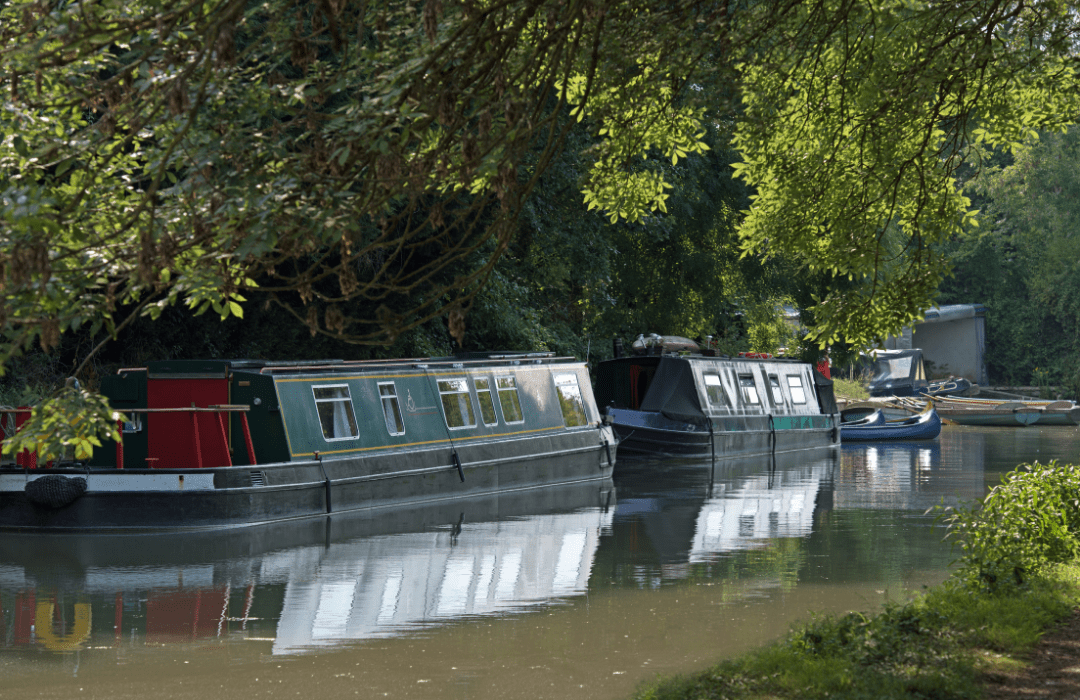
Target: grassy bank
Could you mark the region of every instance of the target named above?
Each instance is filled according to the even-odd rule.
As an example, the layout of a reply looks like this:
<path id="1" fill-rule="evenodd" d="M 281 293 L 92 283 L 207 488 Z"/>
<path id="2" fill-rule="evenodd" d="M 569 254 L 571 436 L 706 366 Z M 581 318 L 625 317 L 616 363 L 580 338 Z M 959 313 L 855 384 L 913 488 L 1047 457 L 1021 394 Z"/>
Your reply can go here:
<path id="1" fill-rule="evenodd" d="M 663 679 L 639 690 L 635 697 L 641 700 L 695 700 L 733 698 L 977 698 L 979 672 L 1018 665 L 1016 657 L 1032 647 L 1046 629 L 1069 614 L 1080 602 L 1080 467 L 1055 464 L 1022 466 L 1012 473 L 980 504 L 943 513 L 942 521 L 963 554 L 952 578 L 907 605 L 888 606 L 876 615 L 853 613 L 839 617 L 821 617 L 791 632 L 787 637 L 749 655 L 723 662 L 693 675 Z"/>
<path id="2" fill-rule="evenodd" d="M 863 400 L 868 399 L 870 395 L 868 390 L 862 383 L 851 380 L 839 378 L 833 379 L 834 385 L 834 393 L 837 398 L 842 398 L 848 400 Z"/>

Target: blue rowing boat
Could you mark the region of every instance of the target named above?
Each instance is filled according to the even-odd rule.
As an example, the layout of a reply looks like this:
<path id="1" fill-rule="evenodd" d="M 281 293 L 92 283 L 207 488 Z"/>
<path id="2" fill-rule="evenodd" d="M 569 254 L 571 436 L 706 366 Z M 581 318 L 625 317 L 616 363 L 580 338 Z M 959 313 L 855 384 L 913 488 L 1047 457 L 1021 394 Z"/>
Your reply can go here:
<path id="1" fill-rule="evenodd" d="M 884 420 L 880 410 L 861 420 L 840 424 L 841 442 L 911 440 L 933 440 L 939 435 L 941 428 L 941 420 L 932 406 L 923 412 L 908 419 L 893 421 Z"/>

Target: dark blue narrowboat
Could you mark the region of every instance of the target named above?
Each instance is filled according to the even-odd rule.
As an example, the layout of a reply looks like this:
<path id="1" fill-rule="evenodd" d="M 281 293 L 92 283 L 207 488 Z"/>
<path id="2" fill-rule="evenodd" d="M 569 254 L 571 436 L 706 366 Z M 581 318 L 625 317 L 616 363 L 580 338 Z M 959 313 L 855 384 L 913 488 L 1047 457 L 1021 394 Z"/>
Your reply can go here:
<path id="1" fill-rule="evenodd" d="M 383 361 L 332 361 L 299 363 L 229 360 L 151 362 L 147 367 L 123 369 L 103 381 L 101 390 L 122 419 L 122 442 L 105 444 L 87 463 L 38 464 L 31 458 L 0 465 L 0 529 L 71 530 L 222 528 L 348 511 L 611 478 L 617 439 L 598 411 L 585 363 L 547 353 L 483 353 L 457 357 Z"/>
<path id="2" fill-rule="evenodd" d="M 597 398 L 620 439 L 620 454 L 707 456 L 725 458 L 770 454 L 839 445 L 839 416 L 830 380 L 817 373 L 809 363 L 763 356 L 731 358 L 688 346 L 691 341 L 679 338 L 673 351 L 663 336 L 653 345 L 636 342 L 633 353 L 623 356 L 617 342 L 615 358 L 600 363 L 597 372 Z"/>

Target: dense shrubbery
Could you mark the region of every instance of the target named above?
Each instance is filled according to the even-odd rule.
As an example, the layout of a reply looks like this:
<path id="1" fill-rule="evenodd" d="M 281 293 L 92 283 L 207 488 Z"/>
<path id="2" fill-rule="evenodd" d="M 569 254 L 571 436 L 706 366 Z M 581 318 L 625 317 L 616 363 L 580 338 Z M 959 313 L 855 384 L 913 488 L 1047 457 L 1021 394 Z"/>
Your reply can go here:
<path id="1" fill-rule="evenodd" d="M 945 509 L 942 519 L 949 526 L 949 536 L 964 551 L 956 577 L 966 583 L 993 591 L 1009 583 L 1022 585 L 1026 575 L 1048 564 L 1069 562 L 1075 559 L 1080 550 L 1080 466 L 1063 464 L 1053 461 L 1048 464 L 1024 464 L 1004 476 L 1001 484 L 993 488 L 983 501 L 970 506 Z"/>

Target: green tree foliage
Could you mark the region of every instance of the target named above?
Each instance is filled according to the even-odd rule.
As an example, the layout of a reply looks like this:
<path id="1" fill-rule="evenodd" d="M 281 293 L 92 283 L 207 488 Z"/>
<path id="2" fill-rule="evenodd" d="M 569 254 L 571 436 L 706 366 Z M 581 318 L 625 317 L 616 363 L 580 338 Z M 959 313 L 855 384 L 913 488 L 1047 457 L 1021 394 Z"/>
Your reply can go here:
<path id="1" fill-rule="evenodd" d="M 602 8 L 590 2 L 364 2 L 314 3 L 277 0 L 255 5 L 236 0 L 175 4 L 156 1 L 76 3 L 57 9 L 39 0 L 21 0 L 0 9 L 4 102 L 0 164 L 4 233 L 0 267 L 4 271 L 6 356 L 34 338 L 50 348 L 62 332 L 88 323 L 115 332 L 119 307 L 154 316 L 165 306 L 182 302 L 198 314 L 211 309 L 222 318 L 238 315 L 251 292 L 302 301 L 281 304 L 315 332 L 382 344 L 438 315 L 466 306 L 508 244 L 523 200 L 574 124 L 555 121 L 563 105 L 604 125 L 605 137 L 593 157 L 599 173 L 580 184 L 592 204 L 633 219 L 664 204 L 662 179 L 611 190 L 624 158 L 654 146 L 673 159 L 696 150 L 696 111 L 670 103 L 705 48 L 680 41 L 685 26 L 718 21 L 702 1 L 641 8 L 624 3 Z M 364 301 L 347 316 L 341 306 L 354 298 Z M 531 152 L 532 171 L 519 167 Z"/>
<path id="2" fill-rule="evenodd" d="M 443 316 L 461 344 L 470 308 L 485 283 L 519 296 L 547 275 L 543 313 L 602 328 L 625 291 L 653 295 L 647 305 L 675 310 L 679 330 L 706 329 L 716 300 L 734 293 L 762 302 L 752 278 L 731 261 L 732 225 L 754 270 L 766 258 L 844 285 L 826 286 L 814 315 L 818 341 L 860 340 L 899 328 L 927 306 L 947 266 L 931 245 L 971 221 L 953 178 L 971 144 L 1016 144 L 1034 129 L 1056 129 L 1078 111 L 1071 43 L 1077 16 L 1068 3 L 951 3 L 771 0 L 741 5 L 693 0 L 636 3 L 587 0 L 375 0 L 164 3 L 160 0 L 77 2 L 56 6 L 41 0 L 14 0 L 0 9 L 0 368 L 35 341 L 47 349 L 74 328 L 113 336 L 141 316 L 156 318 L 170 305 L 235 318 L 256 295 L 277 305 L 317 335 L 384 345 Z M 573 240 L 569 253 L 517 241 L 529 196 L 569 145 L 578 209 L 552 206 L 586 223 L 549 236 L 550 243 Z M 697 196 L 683 166 L 728 146 L 706 150 L 715 124 L 733 119 L 742 179 L 756 194 L 744 222 L 730 197 Z M 524 309 L 514 323 L 491 327 L 508 338 L 528 336 L 537 319 Z M 590 208 L 618 229 L 614 240 L 582 211 Z M 513 245 L 518 269 L 495 269 Z M 888 230 L 903 241 L 898 253 L 888 249 Z M 676 279 L 678 293 L 653 294 Z M 589 138 L 570 138 L 582 124 Z M 507 307 L 488 296 L 490 311 Z M 689 209 L 671 212 L 680 196 Z"/>
<path id="3" fill-rule="evenodd" d="M 102 445 L 99 436 L 104 436 L 117 441 L 120 437 L 117 421 L 118 416 L 112 412 L 105 398 L 98 394 L 81 389 L 73 382 L 33 408 L 32 418 L 18 433 L 4 441 L 4 453 L 16 454 L 24 450 L 35 452 L 40 463 L 63 459 L 88 460 L 94 448 Z"/>
<path id="4" fill-rule="evenodd" d="M 698 337 L 731 335 L 733 349 L 775 350 L 779 342 L 778 301 L 790 295 L 797 279 L 777 261 L 764 266 L 756 256 L 739 258 L 736 229 L 738 211 L 748 205 L 747 188 L 733 178 L 729 164 L 736 155 L 726 146 L 727 132 L 717 122 L 705 125 L 702 140 L 709 147 L 702 158 L 679 159 L 676 164 L 656 150 L 632 165 L 636 170 L 653 171 L 674 185 L 665 208 L 635 222 L 615 221 L 595 210 L 582 210 L 578 184 L 590 174 L 589 144 L 600 142 L 599 128 L 587 118 L 568 137 L 568 148 L 543 174 L 524 208 L 517 232 L 485 290 L 477 298 L 469 318 L 468 347 L 519 347 L 601 358 L 611 352 L 611 337 L 629 338 L 651 332 Z"/>
<path id="5" fill-rule="evenodd" d="M 2 115 L 4 325 L 17 348 L 36 337 L 48 348 L 61 332 L 86 323 L 114 330 L 118 305 L 153 315 L 174 302 L 229 317 L 254 290 L 307 304 L 283 303 L 314 331 L 378 344 L 470 301 L 510 242 L 523 202 L 567 138 L 560 107 L 599 126 L 580 188 L 584 201 L 614 219 L 637 221 L 666 207 L 672 184 L 659 169 L 630 167 L 633 159 L 654 151 L 674 164 L 705 148 L 703 121 L 728 113 L 741 96 L 737 141 L 745 180 L 759 191 L 741 232 L 748 252 L 797 255 L 802 265 L 870 282 L 831 297 L 817 316 L 822 341 L 844 334 L 854 341 L 910 320 L 927 304 L 945 267 L 927 245 L 965 223 L 965 202 L 951 180 L 969 142 L 1013 143 L 1033 129 L 1060 126 L 1076 112 L 1070 52 L 1075 15 L 1065 3 L 1042 3 L 1037 11 L 1018 3 L 766 2 L 737 7 L 694 0 L 644 4 L 546 0 L 305 3 L 287 0 L 252 5 L 236 0 L 205 3 L 101 2 L 52 7 L 41 0 L 19 0 L 1 10 L 4 109 Z M 902 264 L 888 268 L 879 238 L 891 223 L 908 237 Z M 342 303 L 362 298 L 362 311 L 344 314 Z"/>
<path id="6" fill-rule="evenodd" d="M 749 205 L 748 189 L 734 177 L 730 164 L 738 155 L 728 147 L 728 125 L 712 122 L 701 136 L 710 149 L 701 157 L 673 164 L 659 157 L 641 165 L 663 171 L 664 179 L 675 184 L 664 213 L 657 213 L 638 222 L 612 226 L 610 272 L 603 289 L 610 302 L 596 301 L 588 330 L 598 336 L 629 335 L 652 332 L 700 338 L 710 335 L 729 340 L 727 350 L 775 351 L 779 345 L 781 325 L 779 309 L 791 296 L 796 279 L 782 257 L 764 265 L 759 256 L 740 256 L 737 228 L 743 210 Z"/>
<path id="7" fill-rule="evenodd" d="M 992 379 L 1010 384 L 1033 383 L 1036 370 L 1056 385 L 1068 385 L 1074 393 L 1079 367 L 1074 358 L 1080 355 L 1080 208 L 1080 184 L 1075 176 L 1080 169 L 1080 131 L 1074 128 L 1065 133 L 1045 132 L 1016 148 L 1009 158 L 988 168 L 967 186 L 982 210 L 982 227 L 945 245 L 944 251 L 954 263 L 955 275 L 941 287 L 944 302 L 983 303 L 987 308 L 987 363 Z"/>
<path id="8" fill-rule="evenodd" d="M 949 268 L 934 244 L 974 224 L 974 215 L 955 178 L 975 145 L 1015 146 L 1036 129 L 1057 129 L 1076 118 L 1078 103 L 1073 62 L 1077 15 L 1070 3 L 1052 2 L 1033 7 L 1021 3 L 823 2 L 800 3 L 771 29 L 767 40 L 745 54 L 742 66 L 745 113 L 734 141 L 744 156 L 738 172 L 758 191 L 741 231 L 747 251 L 796 255 L 806 267 L 862 283 L 829 294 L 817 310 L 815 336 L 823 343 L 841 339 L 865 343 L 920 316 Z M 881 245 L 890 227 L 902 234 L 903 244 L 897 256 Z"/>

